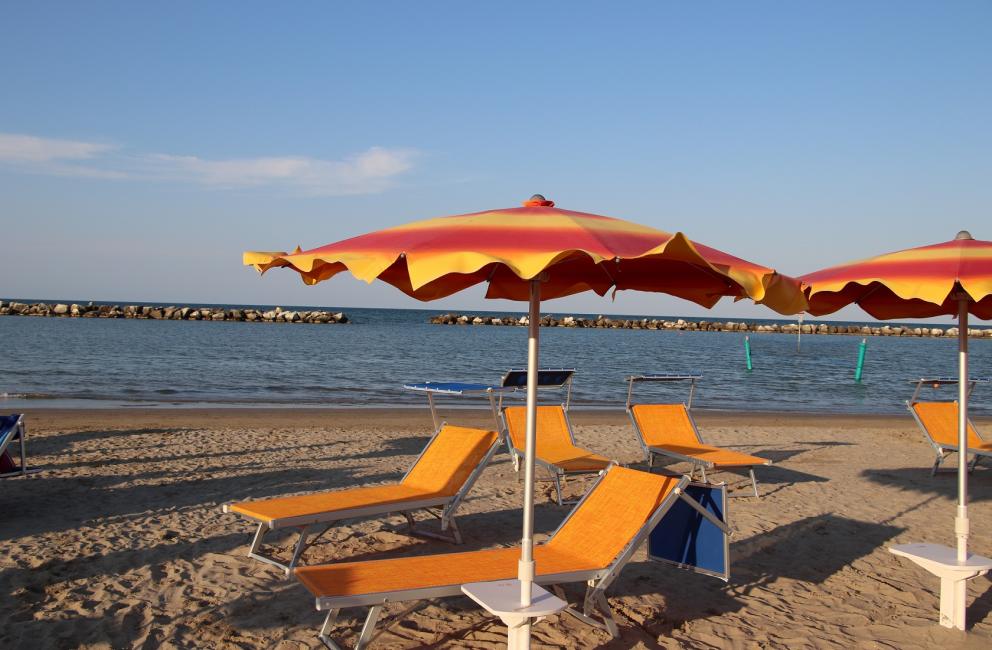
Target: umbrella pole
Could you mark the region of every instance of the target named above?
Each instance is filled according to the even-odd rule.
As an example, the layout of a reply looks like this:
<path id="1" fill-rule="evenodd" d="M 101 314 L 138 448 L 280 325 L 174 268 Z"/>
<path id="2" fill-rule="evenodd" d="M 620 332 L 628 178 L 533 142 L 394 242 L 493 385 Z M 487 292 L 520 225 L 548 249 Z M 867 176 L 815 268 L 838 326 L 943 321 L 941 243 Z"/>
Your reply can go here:
<path id="1" fill-rule="evenodd" d="M 959 334 L 959 368 L 958 451 L 958 504 L 955 531 L 957 538 L 957 561 L 964 564 L 968 556 L 969 521 L 967 507 L 968 501 L 967 446 L 968 408 L 968 383 L 969 379 L 968 362 L 968 298 L 960 298 L 958 318 Z M 966 583 L 962 580 L 957 587 L 964 592 Z M 964 593 L 961 593 L 960 602 L 964 603 Z"/>
<path id="2" fill-rule="evenodd" d="M 528 354 L 527 373 L 526 416 L 526 434 L 524 468 L 524 494 L 523 531 L 521 543 L 521 556 L 518 566 L 518 578 L 521 586 L 520 603 L 523 608 L 531 604 L 532 586 L 535 574 L 535 563 L 533 559 L 534 491 L 534 481 L 536 438 L 536 421 L 539 345 L 540 313 L 540 279 L 533 279 L 530 284 Z M 530 647 L 530 618 L 518 630 L 516 648 L 524 649 Z"/>

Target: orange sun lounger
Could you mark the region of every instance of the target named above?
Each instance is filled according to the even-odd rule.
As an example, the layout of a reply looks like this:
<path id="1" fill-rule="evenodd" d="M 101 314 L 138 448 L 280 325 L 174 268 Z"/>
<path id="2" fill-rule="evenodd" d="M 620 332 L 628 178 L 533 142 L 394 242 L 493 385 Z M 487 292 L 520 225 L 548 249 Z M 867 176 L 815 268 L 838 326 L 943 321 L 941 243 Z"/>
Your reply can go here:
<path id="1" fill-rule="evenodd" d="M 604 593 L 641 544 L 678 499 L 683 499 L 695 508 L 700 505 L 684 492 L 689 477 L 671 477 L 613 466 L 601 477 L 547 541 L 534 547 L 536 566 L 535 583 L 555 586 L 556 593 L 564 599 L 564 593 L 557 585 L 573 582 L 587 582 L 587 590 L 581 610 L 570 607 L 565 612 L 618 638 L 618 629 Z M 350 607 L 371 607 L 355 648 L 364 648 L 374 637 L 374 630 L 384 604 L 461 595 L 461 584 L 510 579 L 516 577 L 520 548 L 499 548 L 466 552 L 355 562 L 297 568 L 294 574 L 316 599 L 316 609 L 329 612 L 320 633 L 320 639 L 330 648 L 339 648 L 329 635 L 340 609 Z"/>
<path id="2" fill-rule="evenodd" d="M 674 404 L 628 404 L 627 411 L 644 449 L 649 466 L 653 467 L 655 455 L 662 455 L 693 464 L 693 472 L 697 466 L 702 472 L 702 480 L 706 481 L 706 470 L 748 470 L 755 496 L 759 495 L 753 467 L 757 465 L 771 465 L 771 460 L 705 444 L 685 404 Z"/>
<path id="3" fill-rule="evenodd" d="M 401 481 L 397 484 L 354 488 L 278 498 L 232 503 L 223 506 L 224 512 L 236 513 L 260 523 L 248 553 L 251 558 L 282 568 L 288 576 L 300 560 L 302 553 L 336 523 L 348 519 L 398 513 L 405 514 L 412 533 L 434 537 L 461 544 L 462 539 L 455 520 L 456 510 L 497 449 L 500 436 L 495 432 L 444 424 L 433 437 Z M 299 537 L 290 561 L 286 563 L 262 552 L 262 538 L 267 531 L 294 528 L 299 529 Z M 450 530 L 448 535 L 415 529 L 412 512 L 423 508 L 440 519 L 442 532 Z"/>
<path id="4" fill-rule="evenodd" d="M 948 455 L 959 451 L 958 428 L 958 402 L 938 402 L 916 401 L 907 404 L 919 426 L 936 453 L 936 459 L 930 475 L 936 474 L 940 465 Z M 974 454 L 973 469 L 981 456 L 992 457 L 992 443 L 985 442 L 978 433 L 973 423 L 969 420 L 968 424 L 967 453 Z"/>
<path id="5" fill-rule="evenodd" d="M 614 461 L 580 447 L 576 446 L 571 427 L 564 406 L 560 405 L 537 406 L 537 428 L 535 464 L 545 469 L 550 475 L 555 486 L 558 505 L 565 505 L 562 495 L 562 484 L 567 475 L 598 473 L 608 468 Z M 507 448 L 513 458 L 517 467 L 524 454 L 526 434 L 526 407 L 522 406 L 503 407 L 502 416 L 507 438 Z"/>

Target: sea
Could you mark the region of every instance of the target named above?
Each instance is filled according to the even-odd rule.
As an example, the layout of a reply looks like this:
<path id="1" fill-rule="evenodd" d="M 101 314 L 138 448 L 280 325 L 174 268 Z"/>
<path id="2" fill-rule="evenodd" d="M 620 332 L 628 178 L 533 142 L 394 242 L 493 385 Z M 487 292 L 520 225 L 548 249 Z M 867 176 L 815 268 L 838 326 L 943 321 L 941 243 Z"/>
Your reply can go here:
<path id="1" fill-rule="evenodd" d="M 427 381 L 497 382 L 506 369 L 526 367 L 527 331 L 526 327 L 430 325 L 428 321 L 438 310 L 330 308 L 282 305 L 284 309 L 346 311 L 350 324 L 309 324 L 58 318 L 0 316 L 0 412 L 42 407 L 104 408 L 151 407 L 425 407 L 425 395 L 403 389 L 405 383 Z M 625 403 L 628 375 L 651 373 L 695 373 L 701 375 L 692 406 L 706 409 L 822 413 L 903 413 L 917 378 L 957 375 L 957 340 L 936 338 L 868 337 L 862 381 L 854 379 L 861 337 L 844 335 L 802 335 L 749 333 L 753 370 L 746 369 L 743 332 L 546 328 L 541 331 L 540 366 L 575 368 L 572 402 L 575 408 L 620 408 Z M 992 338 L 971 339 L 971 375 L 978 377 L 992 376 Z M 638 384 L 635 395 L 639 400 L 686 400 L 687 385 Z M 977 384 L 971 402 L 974 413 L 992 415 L 992 384 Z M 925 390 L 926 398 L 953 399 L 955 387 Z M 446 407 L 479 407 L 482 401 L 445 397 Z M 747 319 L 754 323 L 796 321 Z M 938 325 L 953 326 L 949 318 Z"/>

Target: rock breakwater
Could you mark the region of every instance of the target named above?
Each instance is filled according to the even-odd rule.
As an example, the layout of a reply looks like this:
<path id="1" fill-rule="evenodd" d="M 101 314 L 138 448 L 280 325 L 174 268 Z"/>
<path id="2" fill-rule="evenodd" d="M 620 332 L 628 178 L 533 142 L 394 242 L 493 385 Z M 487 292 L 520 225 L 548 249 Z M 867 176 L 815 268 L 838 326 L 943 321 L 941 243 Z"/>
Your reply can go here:
<path id="1" fill-rule="evenodd" d="M 671 320 L 647 319 L 614 319 L 601 315 L 594 318 L 546 315 L 541 320 L 542 327 L 700 331 L 745 332 L 771 333 L 825 335 L 886 336 L 930 337 L 957 337 L 958 329 L 954 327 L 945 328 L 935 327 L 892 325 L 858 325 L 819 323 L 751 323 L 743 321 Z M 527 326 L 529 321 L 527 316 L 485 316 L 448 313 L 429 318 L 431 324 L 454 325 Z M 969 337 L 992 339 L 992 328 L 979 329 L 969 328 Z"/>
<path id="2" fill-rule="evenodd" d="M 280 306 L 270 310 L 245 308 L 133 305 L 84 304 L 48 303 L 24 303 L 0 300 L 0 315 L 45 317 L 90 318 L 215 321 L 265 322 L 325 324 L 348 323 L 349 319 L 344 312 L 283 310 Z"/>

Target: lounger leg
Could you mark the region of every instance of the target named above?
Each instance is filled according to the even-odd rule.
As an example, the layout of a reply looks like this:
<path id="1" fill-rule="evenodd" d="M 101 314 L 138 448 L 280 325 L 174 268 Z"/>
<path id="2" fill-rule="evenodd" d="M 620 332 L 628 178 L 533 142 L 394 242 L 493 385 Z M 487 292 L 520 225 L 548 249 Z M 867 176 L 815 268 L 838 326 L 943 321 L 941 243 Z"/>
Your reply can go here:
<path id="1" fill-rule="evenodd" d="M 607 630 L 615 640 L 620 636 L 618 627 L 612 613 L 611 609 L 603 591 L 597 589 L 595 592 L 595 601 L 599 606 L 600 612 Z"/>
<path id="2" fill-rule="evenodd" d="M 371 608 L 364 624 L 359 638 L 354 647 L 357 650 L 365 647 L 370 641 L 382 606 L 378 605 Z M 331 638 L 330 633 L 340 610 L 336 609 L 328 610 L 327 616 L 319 634 L 320 641 L 330 650 L 344 650 L 341 646 Z"/>
<path id="3" fill-rule="evenodd" d="M 354 646 L 355 650 L 362 650 L 372 641 L 374 630 L 383 607 L 382 605 L 376 605 L 371 607 L 358 640 Z"/>
<path id="4" fill-rule="evenodd" d="M 21 463 L 20 472 L 22 476 L 27 474 L 28 470 L 26 460 L 26 428 L 24 425 L 22 419 L 19 432 L 20 444 L 20 451 Z"/>
<path id="5" fill-rule="evenodd" d="M 505 439 L 506 448 L 511 457 L 512 462 L 514 471 L 519 473 L 520 465 L 520 461 L 518 455 L 513 448 L 512 443 L 508 436 Z"/>
<path id="6" fill-rule="evenodd" d="M 938 471 L 940 465 L 944 459 L 944 455 L 941 453 L 939 453 L 936 458 L 935 462 L 932 468 L 931 475 L 932 477 L 935 476 Z"/>
<path id="7" fill-rule="evenodd" d="M 756 498 L 760 496 L 758 490 L 756 479 L 753 467 L 749 468 L 749 472 L 754 492 Z"/>
<path id="8" fill-rule="evenodd" d="M 453 516 L 447 521 L 449 530 L 450 528 L 451 535 L 455 543 L 459 545 L 463 543 L 463 539 L 461 535 L 460 530 L 454 517 Z"/>
<path id="9" fill-rule="evenodd" d="M 552 471 L 551 475 L 554 482 L 557 498 L 557 504 L 562 507 L 564 504 L 563 500 L 561 483 L 558 474 Z"/>
<path id="10" fill-rule="evenodd" d="M 701 473 L 702 477 L 702 481 L 705 483 L 708 482 L 707 477 L 706 470 L 705 466 L 700 466 Z"/>
<path id="11" fill-rule="evenodd" d="M 428 509 L 431 514 L 435 514 L 441 521 L 441 533 L 417 528 L 416 524 L 411 512 L 407 511 L 403 513 L 407 521 L 409 528 L 410 536 L 425 537 L 458 544 L 463 544 L 463 539 L 453 514 L 445 520 L 444 514 L 439 516 L 435 513 Z M 445 534 L 446 529 L 450 532 Z"/>
<path id="12" fill-rule="evenodd" d="M 308 546 L 307 539 L 309 528 L 303 528 L 299 534 L 300 536 L 294 549 L 293 555 L 289 564 L 285 564 L 274 558 L 262 553 L 262 541 L 265 534 L 269 529 L 263 522 L 259 526 L 248 552 L 249 557 L 262 562 L 278 567 L 289 577 L 302 554 Z"/>
<path id="13" fill-rule="evenodd" d="M 309 546 L 307 540 L 309 529 L 303 529 L 301 532 L 290 562 L 286 569 L 287 578 L 290 575 L 297 564 L 304 550 Z"/>
<path id="14" fill-rule="evenodd" d="M 581 612 L 570 606 L 563 611 L 587 624 L 607 632 L 614 638 L 619 638 L 619 630 L 603 590 L 596 588 L 590 583 L 587 589 Z M 556 587 L 555 592 L 560 599 L 566 600 L 564 593 L 560 587 Z M 597 620 L 594 616 L 597 612 L 602 620 Z"/>
<path id="15" fill-rule="evenodd" d="M 591 580 L 586 592 L 582 611 L 577 610 L 574 606 L 569 605 L 562 611 L 593 627 L 606 631 L 614 638 L 619 638 L 619 630 L 603 590 L 595 588 Z M 552 590 L 561 600 L 568 601 L 561 585 L 555 585 Z M 593 617 L 598 611 L 601 621 Z"/>
<path id="16" fill-rule="evenodd" d="M 263 523 L 259 524 L 259 525 L 248 552 L 249 557 L 254 557 L 259 554 L 262 542 L 262 538 L 267 530 L 267 526 Z"/>
<path id="17" fill-rule="evenodd" d="M 328 648 L 332 650 L 340 650 L 340 647 L 331 639 L 330 634 L 331 629 L 336 620 L 339 610 L 337 609 L 329 610 L 318 636 L 322 643 Z"/>
<path id="18" fill-rule="evenodd" d="M 649 470 L 654 467 L 655 458 L 655 454 L 653 452 L 649 452 L 648 455 Z"/>

